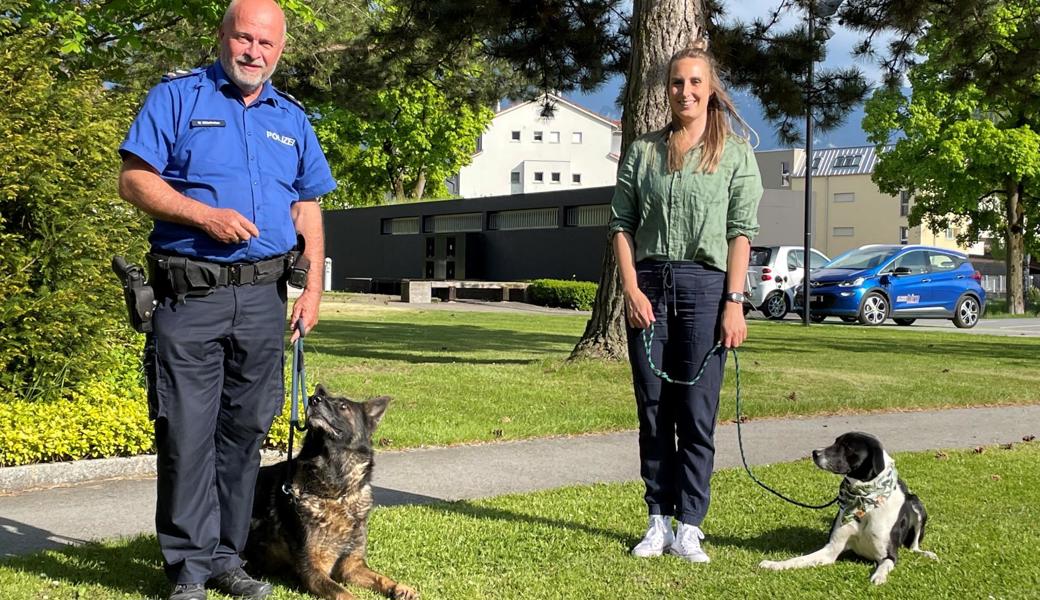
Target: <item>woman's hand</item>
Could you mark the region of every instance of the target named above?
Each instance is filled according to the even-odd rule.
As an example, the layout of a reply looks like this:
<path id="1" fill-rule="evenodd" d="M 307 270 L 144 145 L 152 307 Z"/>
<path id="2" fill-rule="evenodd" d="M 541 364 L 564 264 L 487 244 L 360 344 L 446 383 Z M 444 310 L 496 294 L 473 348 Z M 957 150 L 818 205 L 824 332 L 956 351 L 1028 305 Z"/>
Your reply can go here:
<path id="1" fill-rule="evenodd" d="M 628 322 L 631 327 L 639 329 L 647 329 L 655 320 L 652 305 L 646 295 L 636 287 L 624 290 L 624 294 L 626 313 Z"/>
<path id="2" fill-rule="evenodd" d="M 720 341 L 724 348 L 730 349 L 739 347 L 746 340 L 747 334 L 747 328 L 742 305 L 737 303 L 726 301 L 722 317 Z"/>

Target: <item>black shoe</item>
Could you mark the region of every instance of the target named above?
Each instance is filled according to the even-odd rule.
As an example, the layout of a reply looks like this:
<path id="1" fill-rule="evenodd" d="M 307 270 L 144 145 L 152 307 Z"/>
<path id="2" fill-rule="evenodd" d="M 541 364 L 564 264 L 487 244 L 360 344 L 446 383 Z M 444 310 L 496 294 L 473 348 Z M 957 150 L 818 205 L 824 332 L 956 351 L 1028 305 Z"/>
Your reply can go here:
<path id="1" fill-rule="evenodd" d="M 168 597 L 168 600 L 206 600 L 207 593 L 202 584 L 176 584 Z"/>
<path id="2" fill-rule="evenodd" d="M 207 582 L 207 586 L 229 596 L 249 600 L 260 600 L 272 594 L 272 588 L 270 584 L 255 579 L 250 576 L 240 567 L 236 567 L 228 571 L 212 578 Z"/>

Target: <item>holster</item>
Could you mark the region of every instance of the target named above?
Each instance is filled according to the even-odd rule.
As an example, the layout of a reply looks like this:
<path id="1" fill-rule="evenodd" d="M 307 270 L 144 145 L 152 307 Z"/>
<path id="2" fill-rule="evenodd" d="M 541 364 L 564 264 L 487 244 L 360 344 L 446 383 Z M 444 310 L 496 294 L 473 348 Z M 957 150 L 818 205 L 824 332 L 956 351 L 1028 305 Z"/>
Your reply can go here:
<path id="1" fill-rule="evenodd" d="M 127 307 L 129 322 L 136 332 L 147 333 L 152 331 L 152 317 L 157 304 L 153 288 L 146 281 L 144 271 L 139 265 L 127 263 L 123 256 L 114 256 L 112 260 L 112 269 L 120 280 L 124 291 L 124 299 Z"/>

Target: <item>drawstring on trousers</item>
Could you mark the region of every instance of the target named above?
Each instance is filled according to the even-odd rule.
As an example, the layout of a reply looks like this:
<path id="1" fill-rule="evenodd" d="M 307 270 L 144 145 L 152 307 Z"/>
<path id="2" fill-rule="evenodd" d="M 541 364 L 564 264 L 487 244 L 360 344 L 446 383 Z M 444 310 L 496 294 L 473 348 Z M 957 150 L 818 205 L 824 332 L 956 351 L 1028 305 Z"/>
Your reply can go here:
<path id="1" fill-rule="evenodd" d="M 667 304 L 667 290 L 671 290 L 672 295 L 671 310 L 671 315 L 677 315 L 677 292 L 674 283 L 674 274 L 672 264 L 671 262 L 664 262 L 664 263 L 661 269 L 661 275 L 663 284 L 663 288 L 666 292 L 665 298 Z"/>

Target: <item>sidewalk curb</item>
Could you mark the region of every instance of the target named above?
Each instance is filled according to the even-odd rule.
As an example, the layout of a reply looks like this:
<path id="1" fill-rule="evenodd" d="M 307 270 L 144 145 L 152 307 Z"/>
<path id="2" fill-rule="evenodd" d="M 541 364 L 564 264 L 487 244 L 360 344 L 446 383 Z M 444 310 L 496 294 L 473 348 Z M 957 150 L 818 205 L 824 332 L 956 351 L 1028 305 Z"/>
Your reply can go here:
<path id="1" fill-rule="evenodd" d="M 156 456 L 152 454 L 129 457 L 91 459 L 8 467 L 0 467 L 0 495 L 20 493 L 28 491 L 73 485 L 83 483 L 115 479 L 141 479 L 154 477 L 156 473 Z M 262 464 L 270 464 L 285 459 L 284 452 L 262 451 Z"/>

